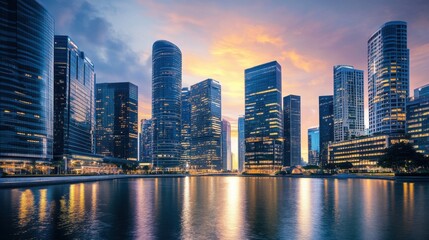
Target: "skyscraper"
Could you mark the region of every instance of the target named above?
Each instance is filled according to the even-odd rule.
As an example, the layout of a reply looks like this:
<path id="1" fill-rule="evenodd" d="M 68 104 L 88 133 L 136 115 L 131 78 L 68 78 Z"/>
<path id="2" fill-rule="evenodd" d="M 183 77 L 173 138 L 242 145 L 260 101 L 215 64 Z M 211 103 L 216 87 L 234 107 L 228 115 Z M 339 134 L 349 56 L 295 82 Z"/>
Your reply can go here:
<path id="1" fill-rule="evenodd" d="M 153 124 L 151 119 L 142 119 L 141 122 L 140 144 L 140 156 L 139 161 L 141 162 L 148 163 L 152 164 L 152 158 L 153 150 L 152 152 L 153 144 Z"/>
<path id="2" fill-rule="evenodd" d="M 319 140 L 320 146 L 320 164 L 323 165 L 327 164 L 328 158 L 328 146 L 330 142 L 333 142 L 334 138 L 334 133 L 333 110 L 333 98 L 332 94 L 327 96 L 319 96 L 319 124 L 320 142 Z"/>
<path id="3" fill-rule="evenodd" d="M 222 148 L 222 156 L 223 170 L 232 170 L 232 163 L 231 144 L 231 128 L 230 124 L 227 120 L 223 119 L 222 120 L 221 124 L 222 128 L 222 133 L 221 131 L 222 140 L 221 144 Z"/>
<path id="4" fill-rule="evenodd" d="M 319 161 L 320 143 L 320 134 L 319 129 L 318 127 L 308 128 L 308 164 L 311 165 L 319 165 Z"/>
<path id="5" fill-rule="evenodd" d="M 283 100 L 284 136 L 284 153 L 283 166 L 295 166 L 301 164 L 301 115 L 300 100 L 300 96 L 294 95 L 289 95 L 285 97 L 284 96 Z"/>
<path id="6" fill-rule="evenodd" d="M 191 106 L 192 110 L 191 115 L 191 153 L 192 157 L 191 166 L 195 168 L 215 169 L 219 170 L 222 168 L 221 137 L 221 86 L 218 81 L 212 79 L 208 79 L 191 86 Z"/>
<path id="7" fill-rule="evenodd" d="M 407 103 L 407 121 L 406 132 L 415 148 L 419 152 L 429 157 L 429 84 L 426 85 L 421 87 L 414 90 L 414 97 L 409 99 Z"/>
<path id="8" fill-rule="evenodd" d="M 406 102 L 409 95 L 409 50 L 407 47 L 407 23 L 400 21 L 388 22 L 381 26 L 368 40 L 368 90 L 369 112 L 369 126 L 370 134 L 385 133 L 385 134 L 396 133 L 404 133 L 405 129 L 406 113 Z"/>
<path id="9" fill-rule="evenodd" d="M 334 83 L 334 141 L 337 142 L 352 139 L 358 136 L 364 135 L 364 91 L 363 72 L 362 70 L 354 69 L 353 66 L 343 65 L 338 65 L 333 67 Z"/>
<path id="10" fill-rule="evenodd" d="M 182 148 L 181 157 L 182 161 L 189 163 L 191 159 L 191 110 L 190 93 L 189 88 L 185 87 L 187 88 L 182 88 L 181 97 L 182 106 L 181 123 L 181 144 Z"/>
<path id="11" fill-rule="evenodd" d="M 160 40 L 153 43 L 152 56 L 152 118 L 154 126 L 153 145 L 153 157 L 154 165 L 158 167 L 170 168 L 183 167 L 180 160 L 182 147 L 180 142 L 181 138 L 180 134 L 181 128 L 181 99 L 182 77 L 182 55 L 180 49 L 172 43 L 164 40 Z"/>
<path id="12" fill-rule="evenodd" d="M 35 0 L 27 1 L 2 1 L 0 8 L 0 20 L 1 24 L 0 33 L 0 153 L 0 162 L 7 163 L 14 162 L 14 166 L 18 166 L 22 163 L 47 163 L 53 158 L 53 104 L 54 26 L 54 21 L 47 11 Z"/>
<path id="13" fill-rule="evenodd" d="M 138 122 L 137 118 L 138 104 L 138 89 L 136 85 L 128 82 L 120 83 L 102 83 L 96 84 L 96 152 L 104 156 L 136 161 L 138 160 L 137 152 Z"/>
<path id="14" fill-rule="evenodd" d="M 246 171 L 253 172 L 270 172 L 281 167 L 283 156 L 283 142 L 282 103 L 281 66 L 275 61 L 253 67 L 245 70 L 245 150 L 246 148 L 245 159 Z"/>
<path id="15" fill-rule="evenodd" d="M 241 172 L 244 170 L 245 156 L 245 127 L 244 129 L 245 122 L 245 118 L 244 116 L 240 116 L 238 119 L 238 171 Z"/>
<path id="16" fill-rule="evenodd" d="M 56 35 L 54 45 L 54 115 L 54 160 L 59 161 L 65 159 L 87 159 L 88 155 L 95 154 L 94 140 L 95 120 L 95 99 L 94 95 L 95 77 L 94 66 L 88 57 L 78 47 L 69 36 L 60 36 Z"/>

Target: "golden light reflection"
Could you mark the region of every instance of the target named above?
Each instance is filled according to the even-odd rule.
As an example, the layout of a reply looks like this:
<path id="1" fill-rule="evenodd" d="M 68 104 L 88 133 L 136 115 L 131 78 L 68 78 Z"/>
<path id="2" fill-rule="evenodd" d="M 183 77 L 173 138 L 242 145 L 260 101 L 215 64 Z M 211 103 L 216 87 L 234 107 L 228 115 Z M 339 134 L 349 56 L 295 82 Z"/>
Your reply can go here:
<path id="1" fill-rule="evenodd" d="M 404 215 L 406 215 L 408 217 L 412 217 L 414 212 L 414 188 L 414 183 L 412 182 L 404 182 L 403 185 L 403 207 Z"/>
<path id="2" fill-rule="evenodd" d="M 221 209 L 221 215 L 219 219 L 221 228 L 219 230 L 222 234 L 228 238 L 233 239 L 241 239 L 244 237 L 242 232 L 243 226 L 243 210 L 242 206 L 244 202 L 243 201 L 241 192 L 242 184 L 242 179 L 238 177 L 227 177 L 229 178 L 224 178 L 226 186 L 224 194 L 225 198 L 224 203 Z"/>
<path id="3" fill-rule="evenodd" d="M 153 182 L 146 179 L 138 179 L 136 185 L 135 198 L 136 212 L 135 216 L 136 228 L 139 236 L 143 236 L 145 238 L 150 238 L 154 235 L 153 230 L 154 219 L 153 214 L 153 204 L 152 206 L 154 196 L 153 195 Z"/>
<path id="4" fill-rule="evenodd" d="M 311 206 L 312 206 L 311 202 L 313 197 L 312 194 L 312 183 L 314 183 L 314 180 L 309 178 L 300 178 L 299 181 L 298 205 L 297 203 L 298 212 L 297 216 L 298 234 L 301 238 L 306 239 L 312 239 L 311 233 L 312 234 L 311 227 L 312 229 L 312 210 Z"/>
<path id="5" fill-rule="evenodd" d="M 91 189 L 91 205 L 92 215 L 92 219 L 95 220 L 97 216 L 97 203 L 98 197 L 97 199 L 98 193 L 98 182 L 94 183 L 93 182 Z"/>
<path id="6" fill-rule="evenodd" d="M 31 190 L 27 189 L 21 193 L 20 199 L 19 210 L 19 225 L 24 226 L 28 224 L 32 219 L 32 217 L 34 213 L 34 196 Z"/>
<path id="7" fill-rule="evenodd" d="M 39 220 L 40 222 L 44 221 L 44 220 L 46 216 L 47 206 L 47 189 L 40 189 L 39 192 L 40 196 L 39 203 Z"/>

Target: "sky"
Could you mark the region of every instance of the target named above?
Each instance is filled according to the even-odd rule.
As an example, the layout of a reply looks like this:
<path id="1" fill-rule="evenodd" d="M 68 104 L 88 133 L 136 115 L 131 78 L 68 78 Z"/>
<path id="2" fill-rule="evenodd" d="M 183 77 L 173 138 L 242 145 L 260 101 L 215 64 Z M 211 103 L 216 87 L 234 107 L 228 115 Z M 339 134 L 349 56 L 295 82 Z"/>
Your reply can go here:
<path id="1" fill-rule="evenodd" d="M 318 125 L 318 96 L 333 94 L 333 66 L 344 64 L 351 65 L 358 69 L 364 70 L 366 124 L 368 115 L 367 86 L 367 40 L 385 22 L 399 20 L 408 22 L 408 47 L 410 51 L 410 95 L 413 89 L 429 83 L 429 0 L 369 0 L 351 1 L 347 0 L 253 1 L 238 1 L 220 0 L 216 1 L 184 0 L 169 1 L 155 0 L 72 0 L 38 0 L 55 19 L 55 34 L 69 35 L 94 63 L 98 82 L 116 82 L 129 81 L 139 86 L 139 119 L 150 118 L 151 112 L 151 58 L 152 44 L 157 40 L 163 39 L 175 43 L 182 51 L 183 70 L 182 85 L 188 87 L 207 78 L 217 79 L 222 84 L 222 116 L 231 123 L 232 133 L 232 150 L 235 161 L 237 157 L 237 118 L 244 113 L 244 69 L 274 60 L 278 61 L 282 67 L 282 96 L 293 94 L 301 96 L 302 146 L 302 158 L 307 161 L 307 129 Z"/>

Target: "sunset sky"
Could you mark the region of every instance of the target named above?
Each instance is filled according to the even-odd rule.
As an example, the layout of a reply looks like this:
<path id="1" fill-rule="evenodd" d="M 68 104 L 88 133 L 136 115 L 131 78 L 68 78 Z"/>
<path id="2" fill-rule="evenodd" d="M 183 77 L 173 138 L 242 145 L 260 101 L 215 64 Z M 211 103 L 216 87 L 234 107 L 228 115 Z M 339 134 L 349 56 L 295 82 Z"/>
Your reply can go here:
<path id="1" fill-rule="evenodd" d="M 302 156 L 307 162 L 307 128 L 318 125 L 318 96 L 332 94 L 333 66 L 341 64 L 352 65 L 365 72 L 365 89 L 367 93 L 367 40 L 385 21 L 400 20 L 408 22 L 408 46 L 410 50 L 410 71 L 411 90 L 429 82 L 429 1 L 423 0 L 399 1 L 395 0 L 377 1 L 318 0 L 282 1 L 211 1 L 191 0 L 187 1 L 105 0 L 39 0 L 55 19 L 56 34 L 69 35 L 94 63 L 97 75 L 97 82 L 110 82 L 129 81 L 139 86 L 139 119 L 151 117 L 151 55 L 152 45 L 156 40 L 163 39 L 173 42 L 181 49 L 183 57 L 183 87 L 190 86 L 209 77 L 215 79 L 222 83 L 222 116 L 231 122 L 234 159 L 237 155 L 237 116 L 244 113 L 244 69 L 276 59 L 282 65 L 282 74 L 283 96 L 294 94 L 301 96 L 302 140 Z M 365 110 L 367 115 L 367 99 L 365 99 Z"/>

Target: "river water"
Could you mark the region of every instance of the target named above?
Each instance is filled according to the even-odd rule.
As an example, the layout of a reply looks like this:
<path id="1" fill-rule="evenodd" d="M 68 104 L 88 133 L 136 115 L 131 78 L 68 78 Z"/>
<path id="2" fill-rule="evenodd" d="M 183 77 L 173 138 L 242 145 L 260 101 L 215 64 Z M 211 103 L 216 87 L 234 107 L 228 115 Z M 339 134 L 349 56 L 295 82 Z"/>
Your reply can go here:
<path id="1" fill-rule="evenodd" d="M 124 179 L 74 184 L 54 185 L 28 188 L 0 189 L 0 239 L 342 239 L 429 239 L 429 183 L 400 183 L 384 180 L 347 179 L 274 178 L 270 177 L 187 177 L 185 178 L 160 178 Z"/>

